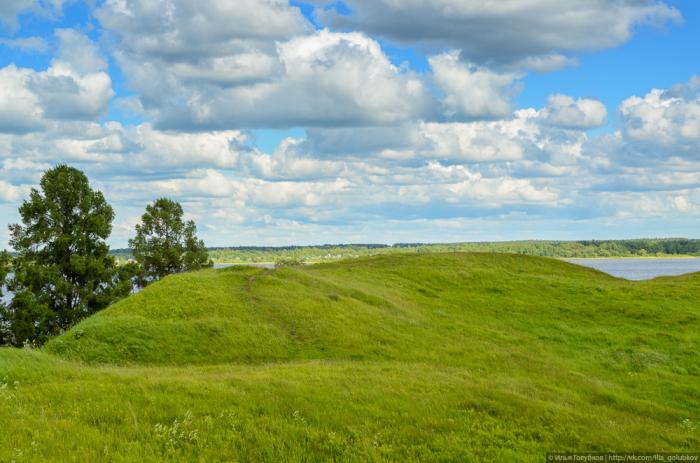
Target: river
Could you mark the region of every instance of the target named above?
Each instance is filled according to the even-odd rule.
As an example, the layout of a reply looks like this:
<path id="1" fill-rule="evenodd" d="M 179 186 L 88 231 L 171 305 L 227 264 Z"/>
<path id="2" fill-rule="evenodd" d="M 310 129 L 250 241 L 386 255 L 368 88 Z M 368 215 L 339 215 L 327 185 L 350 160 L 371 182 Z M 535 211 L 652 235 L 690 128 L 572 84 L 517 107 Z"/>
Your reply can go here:
<path id="1" fill-rule="evenodd" d="M 594 268 L 614 276 L 630 280 L 645 280 L 652 279 L 659 276 L 671 276 L 700 271 L 700 258 L 597 258 L 595 259 L 565 259 L 569 262 L 588 267 Z"/>

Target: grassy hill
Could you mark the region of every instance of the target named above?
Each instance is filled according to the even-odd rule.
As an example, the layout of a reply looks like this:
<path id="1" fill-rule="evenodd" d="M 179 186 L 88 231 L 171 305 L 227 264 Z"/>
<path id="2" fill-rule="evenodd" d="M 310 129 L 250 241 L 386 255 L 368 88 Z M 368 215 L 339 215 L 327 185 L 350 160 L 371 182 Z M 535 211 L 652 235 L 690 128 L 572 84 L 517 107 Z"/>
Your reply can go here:
<path id="1" fill-rule="evenodd" d="M 170 277 L 84 321 L 39 351 L 0 349 L 0 420 L 7 428 L 0 433 L 0 460 L 150 461 L 167 460 L 233 461 L 456 461 L 492 459 L 507 461 L 542 461 L 547 451 L 696 451 L 700 446 L 700 274 L 641 282 L 619 280 L 593 270 L 550 259 L 512 255 L 451 253 L 423 255 L 392 255 L 326 264 L 272 270 L 236 267 Z"/>

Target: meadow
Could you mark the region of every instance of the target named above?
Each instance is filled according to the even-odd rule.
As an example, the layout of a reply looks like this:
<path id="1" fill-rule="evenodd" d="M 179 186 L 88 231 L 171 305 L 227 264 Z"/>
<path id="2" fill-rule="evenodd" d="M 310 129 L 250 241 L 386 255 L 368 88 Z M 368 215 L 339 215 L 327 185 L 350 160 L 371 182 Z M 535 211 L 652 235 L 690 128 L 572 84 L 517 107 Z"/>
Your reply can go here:
<path id="1" fill-rule="evenodd" d="M 392 254 L 306 266 L 289 265 L 273 269 L 236 267 L 170 276 L 88 318 L 41 349 L 0 349 L 0 461 L 542 461 L 549 451 L 698 451 L 700 439 L 700 274 L 633 282 L 553 259 L 509 254 L 453 253 Z"/>

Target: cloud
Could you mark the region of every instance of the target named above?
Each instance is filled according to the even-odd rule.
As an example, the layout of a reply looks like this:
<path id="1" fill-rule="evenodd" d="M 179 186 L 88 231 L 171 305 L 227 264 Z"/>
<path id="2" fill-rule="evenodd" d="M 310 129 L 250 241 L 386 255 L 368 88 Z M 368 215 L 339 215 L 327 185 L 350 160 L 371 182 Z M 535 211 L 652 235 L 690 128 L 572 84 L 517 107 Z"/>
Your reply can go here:
<path id="1" fill-rule="evenodd" d="M 49 120 L 95 120 L 105 113 L 110 99 L 114 95 L 109 74 L 101 70 L 107 65 L 99 55 L 94 44 L 74 31 L 58 30 L 56 34 L 60 43 L 58 56 L 52 61 L 48 69 L 41 71 L 25 68 L 19 68 L 13 64 L 0 69 L 0 132 L 11 133 L 23 133 L 44 128 Z"/>
<path id="2" fill-rule="evenodd" d="M 527 109 L 518 111 L 503 119 L 487 121 L 455 122 L 414 122 L 395 127 L 339 128 L 323 128 L 307 130 L 306 150 L 322 158 L 340 159 L 347 156 L 362 159 L 375 158 L 389 160 L 406 165 L 413 165 L 422 160 L 441 160 L 453 163 L 511 163 L 531 161 L 560 166 L 575 165 L 581 158 L 582 145 L 587 139 L 585 133 L 575 130 L 565 130 L 543 123 L 542 110 Z"/>
<path id="3" fill-rule="evenodd" d="M 150 183 L 151 191 L 178 197 L 186 196 L 190 198 L 215 197 L 226 198 L 231 201 L 237 201 L 243 206 L 275 208 L 304 207 L 316 207 L 333 202 L 333 196 L 341 193 L 349 187 L 349 181 L 341 179 L 334 179 L 326 181 L 313 181 L 295 182 L 287 181 L 269 182 L 255 178 L 237 179 L 228 177 L 221 172 L 213 169 L 194 170 L 185 177 L 165 180 L 157 180 Z"/>
<path id="4" fill-rule="evenodd" d="M 505 203 L 516 204 L 532 202 L 544 204 L 551 204 L 557 201 L 560 195 L 546 187 L 538 187 L 529 179 L 516 179 L 505 176 L 489 178 L 480 173 L 471 171 L 466 167 L 457 165 L 447 166 L 431 160 L 424 169 L 429 173 L 433 184 L 429 186 L 431 198 L 435 201 L 446 201 L 452 203 L 481 203 L 496 207 Z M 444 179 L 445 183 L 439 184 L 438 179 Z"/>
<path id="5" fill-rule="evenodd" d="M 324 8 L 317 13 L 322 23 L 335 28 L 361 30 L 369 34 L 404 43 L 415 43 L 460 49 L 467 60 L 479 63 L 513 63 L 529 57 L 549 57 L 571 52 L 592 51 L 618 46 L 630 39 L 636 26 L 681 21 L 681 15 L 676 9 L 661 1 L 615 0 L 497 0 L 482 1 L 468 0 L 438 0 L 427 3 L 423 0 L 346 0 L 352 14 L 340 15 L 335 8 Z M 314 2 L 327 5 L 332 2 Z"/>
<path id="6" fill-rule="evenodd" d="M 433 70 L 435 82 L 445 95 L 443 102 L 448 117 L 474 118 L 488 118 L 503 117 L 512 113 L 512 104 L 511 99 L 517 91 L 513 83 L 521 76 L 514 73 L 499 73 L 472 65 L 461 63 L 457 51 L 429 57 L 429 62 Z"/>
<path id="7" fill-rule="evenodd" d="M 302 223 L 352 223 L 364 217 L 390 218 L 398 208 L 415 217 L 438 213 L 443 217 L 462 217 L 472 206 L 481 209 L 528 206 L 557 207 L 562 199 L 556 188 L 538 179 L 516 178 L 506 169 L 496 171 L 483 166 L 496 161 L 491 154 L 481 159 L 485 164 L 461 165 L 465 161 L 444 148 L 454 161 L 435 161 L 442 153 L 424 151 L 425 158 L 413 163 L 398 163 L 385 157 L 383 149 L 373 157 L 338 159 L 321 159 L 303 139 L 285 139 L 270 155 L 248 147 L 245 134 L 235 131 L 188 133 L 160 131 L 147 124 L 130 127 L 117 123 L 58 122 L 49 124 L 45 132 L 0 137 L 4 155 L 2 175 L 14 184 L 34 184 L 46 168 L 56 162 L 69 162 L 85 170 L 98 188 L 108 193 L 108 199 L 116 205 L 119 217 L 132 216 L 155 196 L 166 195 L 189 204 L 207 224 L 252 223 L 268 215 L 273 221 L 286 220 Z M 426 125 L 417 127 L 423 132 L 418 136 L 439 138 L 440 129 Z M 460 124 L 448 124 L 455 131 L 463 130 Z"/>
<path id="8" fill-rule="evenodd" d="M 364 210 L 374 210 L 381 205 L 399 204 L 419 211 L 427 204 L 452 204 L 459 209 L 469 204 L 492 207 L 499 207 L 504 204 L 514 204 L 537 203 L 550 206 L 555 204 L 560 196 L 548 187 L 537 187 L 531 180 L 506 177 L 487 178 L 462 166 L 444 166 L 436 162 L 431 162 L 417 169 L 384 176 L 375 176 L 296 181 L 269 181 L 252 178 L 231 178 L 214 169 L 195 170 L 183 178 L 153 181 L 149 185 L 149 192 L 189 198 L 225 198 L 229 201 L 237 202 L 243 207 L 272 212 L 286 209 L 284 213 L 309 220 L 321 217 L 344 220 L 344 214 L 357 214 Z"/>
<path id="9" fill-rule="evenodd" d="M 39 163 L 43 168 L 47 163 L 62 162 L 75 162 L 92 164 L 99 174 L 108 176 L 129 175 L 141 176 L 170 175 L 195 168 L 208 167 L 231 169 L 238 166 L 240 155 L 252 149 L 246 145 L 247 138 L 242 132 L 233 130 L 197 133 L 184 133 L 156 130 L 148 123 L 128 127 L 116 122 L 110 122 L 102 125 L 88 122 L 59 123 L 48 124 L 45 131 L 9 138 L 6 153 L 0 153 L 0 157 L 6 156 L 6 162 L 16 163 L 20 160 Z"/>
<path id="10" fill-rule="evenodd" d="M 0 69 L 0 199 L 4 211 L 17 204 L 45 170 L 58 162 L 69 162 L 84 170 L 117 208 L 118 239 L 125 241 L 146 204 L 162 194 L 180 201 L 199 222 L 203 235 L 224 244 L 294 241 L 350 240 L 441 237 L 461 239 L 464 227 L 488 225 L 490 231 L 509 237 L 497 224 L 517 224 L 518 230 L 543 230 L 553 224 L 631 220 L 625 209 L 665 217 L 698 216 L 700 200 L 698 117 L 700 79 L 625 100 L 619 109 L 619 126 L 612 133 L 590 130 L 607 124 L 607 109 L 599 100 L 551 94 L 545 107 L 513 110 L 523 71 L 549 71 L 577 63 L 573 53 L 623 43 L 637 23 L 673 19 L 678 13 L 659 2 L 606 1 L 617 17 L 605 12 L 601 2 L 531 0 L 532 13 L 509 1 L 491 3 L 491 17 L 472 8 L 476 3 L 441 0 L 423 8 L 422 17 L 449 17 L 443 29 L 418 18 L 415 30 L 400 40 L 429 46 L 431 72 L 419 74 L 391 63 L 378 40 L 364 32 L 316 31 L 288 1 L 186 1 L 104 0 L 94 13 L 104 28 L 98 45 L 76 30 L 57 29 L 58 50 L 47 69 L 37 70 L 10 65 Z M 262 151 L 246 128 L 302 127 L 304 136 L 284 138 L 274 150 Z M 588 22 L 590 46 L 573 31 L 535 13 L 546 4 L 566 23 L 563 4 Z M 131 92 L 114 98 L 105 51 L 120 66 Z M 362 9 L 393 13 L 391 1 L 354 2 L 352 21 L 362 19 Z M 396 14 L 397 24 L 417 11 L 418 0 L 407 0 Z M 479 38 L 470 27 L 478 18 L 495 28 Z M 101 120 L 108 107 L 125 117 L 123 122 Z M 601 22 L 612 30 L 604 33 L 584 12 L 603 15 Z M 504 26 L 506 19 L 513 22 L 515 31 Z"/>
<path id="11" fill-rule="evenodd" d="M 170 0 L 153 7 L 151 2 L 136 0 L 106 1 L 95 14 L 111 38 L 112 50 L 130 85 L 137 91 L 146 114 L 158 128 L 178 130 L 215 130 L 233 127 L 241 128 L 387 124 L 424 116 L 432 110 L 434 102 L 421 79 L 392 65 L 376 41 L 360 33 L 336 33 L 325 30 L 315 32 L 297 8 L 278 0 L 231 2 Z"/>
<path id="12" fill-rule="evenodd" d="M 68 161 L 84 169 L 117 206 L 119 216 L 133 217 L 153 198 L 164 194 L 189 205 L 214 237 L 229 227 L 264 227 L 276 223 L 298 229 L 335 226 L 437 218 L 448 220 L 518 213 L 544 217 L 613 217 L 635 197 L 651 208 L 666 204 L 669 214 L 697 214 L 698 165 L 678 160 L 655 166 L 623 164 L 618 152 L 635 148 L 622 131 L 590 138 L 586 133 L 591 118 L 602 111 L 585 100 L 555 94 L 545 108 L 520 110 L 503 119 L 465 122 L 407 121 L 395 126 L 308 128 L 306 138 L 286 138 L 269 154 L 252 147 L 245 132 L 234 130 L 184 132 L 160 130 L 148 123 L 131 126 L 116 123 L 46 121 L 45 131 L 0 136 L 0 151 L 4 155 L 2 175 L 11 193 L 4 193 L 5 201 L 18 201 L 18 190 L 36 182 L 42 170 L 57 161 Z M 693 102 L 694 81 L 662 92 L 667 98 Z"/>
<path id="13" fill-rule="evenodd" d="M 216 0 L 165 0 L 156 4 L 149 0 L 107 0 L 93 12 L 104 30 L 114 56 L 132 87 L 137 90 L 144 108 L 153 112 L 162 111 L 161 118 L 168 118 L 167 111 L 181 111 L 180 117 L 186 119 L 190 116 L 201 121 L 204 117 L 201 101 L 218 88 L 245 83 L 259 83 L 273 76 L 278 64 L 275 43 L 310 32 L 310 26 L 296 8 L 281 0 L 245 0 L 233 2 L 224 2 Z"/>
<path id="14" fill-rule="evenodd" d="M 0 179 L 0 202 L 15 202 L 19 200 L 21 196 L 24 191 L 20 188 L 16 186 L 10 184 Z"/>
<path id="15" fill-rule="evenodd" d="M 116 130 L 105 140 L 110 140 L 113 136 L 118 134 L 117 148 L 126 148 L 127 153 L 125 157 L 132 164 L 146 168 L 164 170 L 176 168 L 199 166 L 212 166 L 220 168 L 232 168 L 238 166 L 239 156 L 250 149 L 245 145 L 246 137 L 242 132 L 234 130 L 199 133 L 188 133 L 166 132 L 155 130 L 148 124 L 143 124 L 138 126 L 125 128 L 115 126 Z M 91 149 L 95 150 L 99 148 L 107 152 L 112 151 L 109 145 L 98 144 L 92 145 Z"/>
<path id="16" fill-rule="evenodd" d="M 342 175 L 348 175 L 350 166 L 344 162 L 318 159 L 304 151 L 305 145 L 304 140 L 289 138 L 281 141 L 273 153 L 268 154 L 253 150 L 243 157 L 243 164 L 249 174 L 255 177 L 265 179 L 279 179 L 294 180 L 336 178 Z"/>
<path id="17" fill-rule="evenodd" d="M 679 212 L 686 213 L 690 212 L 695 209 L 695 206 L 689 202 L 688 197 L 683 195 L 673 197 L 672 202 L 673 205 Z"/>
<path id="18" fill-rule="evenodd" d="M 626 153 L 637 153 L 657 159 L 667 159 L 675 157 L 684 157 L 700 159 L 700 77 L 692 77 L 688 83 L 676 86 L 668 90 L 654 89 L 642 97 L 634 96 L 623 101 L 619 109 L 622 122 L 622 135 L 627 145 Z"/>
<path id="19" fill-rule="evenodd" d="M 93 120 L 98 118 L 106 112 L 109 101 L 114 95 L 111 85 L 111 78 L 107 73 L 101 72 L 81 74 L 62 62 L 54 62 L 47 71 L 31 74 L 27 82 L 27 87 L 37 98 L 44 117 L 51 119 Z"/>
<path id="20" fill-rule="evenodd" d="M 48 17 L 55 17 L 61 13 L 63 5 L 70 2 L 72 0 L 3 0 L 0 4 L 0 26 L 4 25 L 12 31 L 18 29 L 19 25 L 16 17 L 21 13 L 30 12 Z"/>
<path id="21" fill-rule="evenodd" d="M 35 0 L 5 0 L 0 3 L 0 21 L 13 29 L 17 27 L 16 16 L 19 13 L 30 9 L 35 5 Z"/>
<path id="22" fill-rule="evenodd" d="M 293 39 L 278 45 L 277 54 L 279 74 L 266 77 L 261 81 L 223 88 L 190 81 L 184 82 L 176 79 L 186 101 L 184 105 L 171 105 L 166 102 L 154 112 L 159 126 L 165 128 L 190 128 L 208 129 L 234 126 L 243 127 L 272 127 L 387 124 L 418 117 L 429 110 L 430 98 L 422 82 L 418 78 L 403 74 L 389 62 L 376 42 L 360 34 L 339 34 L 322 31 L 314 35 Z"/>
<path id="23" fill-rule="evenodd" d="M 575 58 L 570 57 L 557 53 L 550 53 L 550 54 L 535 56 L 529 56 L 521 59 L 513 63 L 511 67 L 517 69 L 522 69 L 527 71 L 546 72 L 554 71 L 565 67 L 576 66 L 579 64 L 579 60 Z"/>
<path id="24" fill-rule="evenodd" d="M 622 221 L 634 221 L 642 223 L 652 218 L 659 219 L 667 219 L 672 218 L 678 223 L 697 221 L 698 212 L 697 201 L 700 196 L 697 190 L 693 191 L 685 191 L 681 194 L 666 192 L 645 191 L 641 192 L 620 192 L 602 193 L 598 196 L 601 203 L 610 206 L 615 220 Z M 669 223 L 661 221 L 660 225 L 667 227 Z"/>
<path id="25" fill-rule="evenodd" d="M 557 126 L 565 128 L 585 130 L 603 126 L 607 123 L 607 110 L 604 104 L 597 100 L 587 98 L 575 99 L 569 96 L 560 94 L 555 94 L 548 97 L 546 108 L 542 112 L 542 117 L 548 123 Z"/>
<path id="26" fill-rule="evenodd" d="M 508 121 L 440 124 L 442 123 L 426 123 L 421 126 L 422 133 L 428 143 L 420 154 L 422 158 L 444 159 L 465 162 L 491 162 L 516 161 L 524 158 L 526 149 L 525 145 L 530 143 L 526 135 L 528 122 L 524 118 Z M 517 132 L 516 126 L 524 131 Z"/>
<path id="27" fill-rule="evenodd" d="M 64 64 L 69 67 L 75 72 L 79 74 L 88 74 L 106 70 L 107 68 L 107 60 L 100 52 L 96 44 L 79 31 L 72 29 L 56 29 L 54 33 L 59 43 L 58 51 L 54 59 L 56 61 Z"/>
<path id="28" fill-rule="evenodd" d="M 5 38 L 0 38 L 0 45 L 16 49 L 27 52 L 43 52 L 47 51 L 48 47 L 47 43 L 43 38 L 35 36 L 30 37 L 25 37 L 9 39 Z"/>
<path id="29" fill-rule="evenodd" d="M 28 84 L 34 72 L 30 70 L 17 68 L 13 63 L 0 69 L 0 132 L 11 133 L 22 133 L 37 129 L 42 126 L 43 110 L 40 106 L 37 95 L 28 89 Z"/>
<path id="30" fill-rule="evenodd" d="M 183 61 L 174 63 L 170 69 L 174 77 L 185 84 L 192 83 L 197 83 L 215 85 L 223 87 L 229 87 L 239 85 L 252 84 L 258 82 L 268 81 L 282 70 L 281 64 L 275 55 L 266 53 L 251 47 L 242 49 L 237 53 L 232 55 L 212 57 L 199 60 L 195 63 Z"/>
<path id="31" fill-rule="evenodd" d="M 130 55 L 175 62 L 195 60 L 199 57 L 223 56 L 238 52 L 242 41 L 266 43 L 272 41 L 286 39 L 309 32 L 310 26 L 297 9 L 284 0 L 238 0 L 234 2 L 214 0 L 165 0 L 155 3 L 150 0 L 107 0 L 94 12 L 103 27 L 118 35 L 120 48 Z"/>

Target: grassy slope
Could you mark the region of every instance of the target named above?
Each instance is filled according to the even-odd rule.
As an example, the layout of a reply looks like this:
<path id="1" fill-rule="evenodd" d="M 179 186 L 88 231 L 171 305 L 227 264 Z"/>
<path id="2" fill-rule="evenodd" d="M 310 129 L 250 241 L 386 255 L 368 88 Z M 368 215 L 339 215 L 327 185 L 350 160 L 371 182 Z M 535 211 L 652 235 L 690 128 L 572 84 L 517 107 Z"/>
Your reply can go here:
<path id="1" fill-rule="evenodd" d="M 630 283 L 563 262 L 522 256 L 481 254 L 392 255 L 309 267 L 269 270 L 236 268 L 170 277 L 87 320 L 47 345 L 44 352 L 0 350 L 0 422 L 12 424 L 0 436 L 0 460 L 65 459 L 170 459 L 317 460 L 336 459 L 451 460 L 498 458 L 541 461 L 546 450 L 697 450 L 700 441 L 700 274 Z"/>

